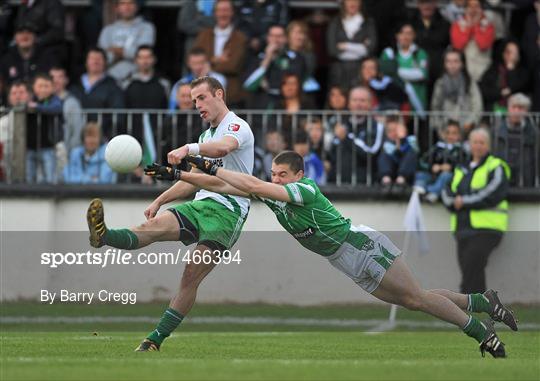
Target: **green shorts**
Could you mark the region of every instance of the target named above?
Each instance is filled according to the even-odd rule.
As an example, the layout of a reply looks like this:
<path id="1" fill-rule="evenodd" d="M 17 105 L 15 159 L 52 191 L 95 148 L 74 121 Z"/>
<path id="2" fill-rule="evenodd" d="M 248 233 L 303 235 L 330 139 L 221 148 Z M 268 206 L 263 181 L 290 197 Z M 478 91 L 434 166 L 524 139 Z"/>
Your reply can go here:
<path id="1" fill-rule="evenodd" d="M 196 242 L 203 243 L 210 243 L 211 249 L 230 249 L 235 243 L 239 236 L 245 220 L 237 203 L 233 212 L 222 204 L 210 198 L 197 200 L 177 205 L 169 209 L 178 219 L 180 226 L 180 239 L 186 246 Z M 192 225 L 189 230 L 186 223 L 182 221 L 182 217 L 187 218 Z M 195 230 L 190 232 L 191 228 Z"/>

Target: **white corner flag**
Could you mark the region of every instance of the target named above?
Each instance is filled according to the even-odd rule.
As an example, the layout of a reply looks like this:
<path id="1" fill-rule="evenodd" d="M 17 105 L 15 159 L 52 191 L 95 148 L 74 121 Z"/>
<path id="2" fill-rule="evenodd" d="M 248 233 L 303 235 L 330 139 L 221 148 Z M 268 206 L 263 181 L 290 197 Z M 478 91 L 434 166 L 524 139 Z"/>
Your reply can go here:
<path id="1" fill-rule="evenodd" d="M 405 214 L 403 223 L 406 233 L 403 249 L 404 252 L 409 249 L 410 240 L 410 236 L 416 237 L 419 253 L 420 254 L 427 254 L 430 249 L 426 231 L 419 195 L 417 191 L 413 191 L 410 198 Z"/>
<path id="2" fill-rule="evenodd" d="M 420 255 L 424 255 L 428 253 L 430 249 L 424 222 L 419 195 L 417 191 L 413 190 L 404 216 L 403 225 L 405 229 L 405 236 L 403 246 L 403 255 L 409 251 L 409 247 L 411 243 L 411 236 L 416 238 L 418 250 Z M 382 323 L 370 331 L 372 333 L 378 333 L 393 330 L 396 326 L 397 305 L 392 305 L 389 316 L 388 321 Z"/>
<path id="3" fill-rule="evenodd" d="M 147 166 L 153 164 L 156 160 L 157 154 L 155 141 L 149 115 L 148 113 L 143 113 L 143 150 L 142 165 Z"/>

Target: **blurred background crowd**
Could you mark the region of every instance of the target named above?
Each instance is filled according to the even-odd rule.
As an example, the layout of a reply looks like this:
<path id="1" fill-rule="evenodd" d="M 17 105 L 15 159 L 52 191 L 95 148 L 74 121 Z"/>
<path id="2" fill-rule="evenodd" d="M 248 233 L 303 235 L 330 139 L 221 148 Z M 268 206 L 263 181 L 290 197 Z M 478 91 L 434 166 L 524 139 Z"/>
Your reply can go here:
<path id="1" fill-rule="evenodd" d="M 307 175 L 321 184 L 379 184 L 384 192 L 399 193 L 414 185 L 421 188 L 427 200 L 435 202 L 457 166 L 470 161 L 469 132 L 478 126 L 491 131 L 490 152 L 506 160 L 512 170 L 511 187 L 534 187 L 539 185 L 540 62 L 540 1 L 528 0 L 420 0 L 409 2 L 398 0 L 305 1 L 302 7 L 292 7 L 293 0 L 205 0 L 179 1 L 177 6 L 155 8 L 149 0 L 89 1 L 86 7 L 69 7 L 58 0 L 26 0 L 0 4 L 0 139 L 4 182 L 10 165 L 6 155 L 17 136 L 12 110 L 25 112 L 25 181 L 53 183 L 109 183 L 127 181 L 150 182 L 140 171 L 122 178 L 111 172 L 104 160 L 105 142 L 117 133 L 129 133 L 141 141 L 148 159 L 162 161 L 169 149 L 196 139 L 204 127 L 192 106 L 189 84 L 193 78 L 206 75 L 217 78 L 227 90 L 227 104 L 250 123 L 257 141 L 255 174 L 267 179 L 272 158 L 283 149 L 293 149 L 305 157 Z"/>

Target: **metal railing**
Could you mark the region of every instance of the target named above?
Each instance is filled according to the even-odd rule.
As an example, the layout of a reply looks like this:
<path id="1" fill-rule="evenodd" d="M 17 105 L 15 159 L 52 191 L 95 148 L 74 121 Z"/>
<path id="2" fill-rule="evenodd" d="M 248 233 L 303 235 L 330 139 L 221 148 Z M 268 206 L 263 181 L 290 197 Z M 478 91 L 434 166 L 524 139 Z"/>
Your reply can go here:
<path id="1" fill-rule="evenodd" d="M 377 152 L 382 149 L 381 136 L 385 115 L 378 112 L 351 113 L 346 111 L 308 110 L 291 113 L 281 110 L 237 110 L 236 113 L 250 125 L 253 131 L 257 148 L 256 160 L 259 165 L 257 175 L 265 178 L 264 167 L 265 155 L 271 154 L 265 149 L 268 132 L 277 132 L 285 141 L 288 148 L 293 148 L 299 131 L 305 125 L 319 120 L 323 127 L 323 134 L 319 149 L 319 155 L 322 162 L 328 162 L 331 168 L 327 174 L 331 183 L 338 185 L 374 185 L 377 181 Z M 203 123 L 197 111 L 139 110 L 128 109 L 116 110 L 87 109 L 81 113 L 79 130 L 89 121 L 95 121 L 101 125 L 105 141 L 119 134 L 129 134 L 143 142 L 145 122 L 153 133 L 156 151 L 156 161 L 165 162 L 167 152 L 186 143 L 197 141 L 198 137 L 208 126 Z M 53 150 L 57 161 L 61 163 L 63 137 L 71 133 L 63 122 L 62 115 L 41 115 L 21 109 L 0 109 L 1 142 L 3 155 L 2 168 L 4 177 L 2 181 L 8 183 L 26 182 L 25 170 L 28 152 L 41 152 L 45 149 Z M 518 140 L 512 140 L 512 144 L 506 144 L 506 157 L 512 154 L 515 160 L 517 143 L 520 170 L 517 174 L 515 185 L 522 187 L 526 183 L 525 168 L 533 170 L 533 186 L 540 187 L 540 113 L 528 113 L 523 119 L 532 125 L 535 132 L 533 140 L 521 134 Z M 401 113 L 411 134 L 415 136 L 421 150 L 420 154 L 428 149 L 437 141 L 438 123 L 455 116 L 441 112 L 428 112 L 424 118 L 412 113 Z M 506 117 L 500 114 L 482 113 L 475 117 L 490 129 L 492 136 L 492 152 L 498 152 L 500 126 Z M 333 135 L 336 124 L 346 125 L 347 131 L 344 141 Z M 56 167 L 53 183 L 62 183 L 62 171 Z M 139 182 L 136 176 L 123 176 L 118 182 Z M 64 144 L 65 155 L 75 147 Z M 42 166 L 41 171 L 45 170 L 43 162 L 37 164 Z M 30 131 L 26 129 L 35 129 L 35 135 Z M 469 115 L 459 114 L 463 119 Z"/>

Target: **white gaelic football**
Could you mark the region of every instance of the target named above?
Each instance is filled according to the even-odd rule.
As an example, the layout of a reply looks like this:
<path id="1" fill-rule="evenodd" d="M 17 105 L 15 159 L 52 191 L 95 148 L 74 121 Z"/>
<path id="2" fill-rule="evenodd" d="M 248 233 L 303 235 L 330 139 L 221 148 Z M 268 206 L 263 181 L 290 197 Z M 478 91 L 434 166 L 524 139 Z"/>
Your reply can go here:
<path id="1" fill-rule="evenodd" d="M 113 171 L 120 173 L 129 173 L 138 167 L 142 158 L 142 150 L 141 146 L 137 140 L 131 136 L 123 134 L 125 135 L 119 135 L 110 140 L 105 151 L 105 159 Z"/>

